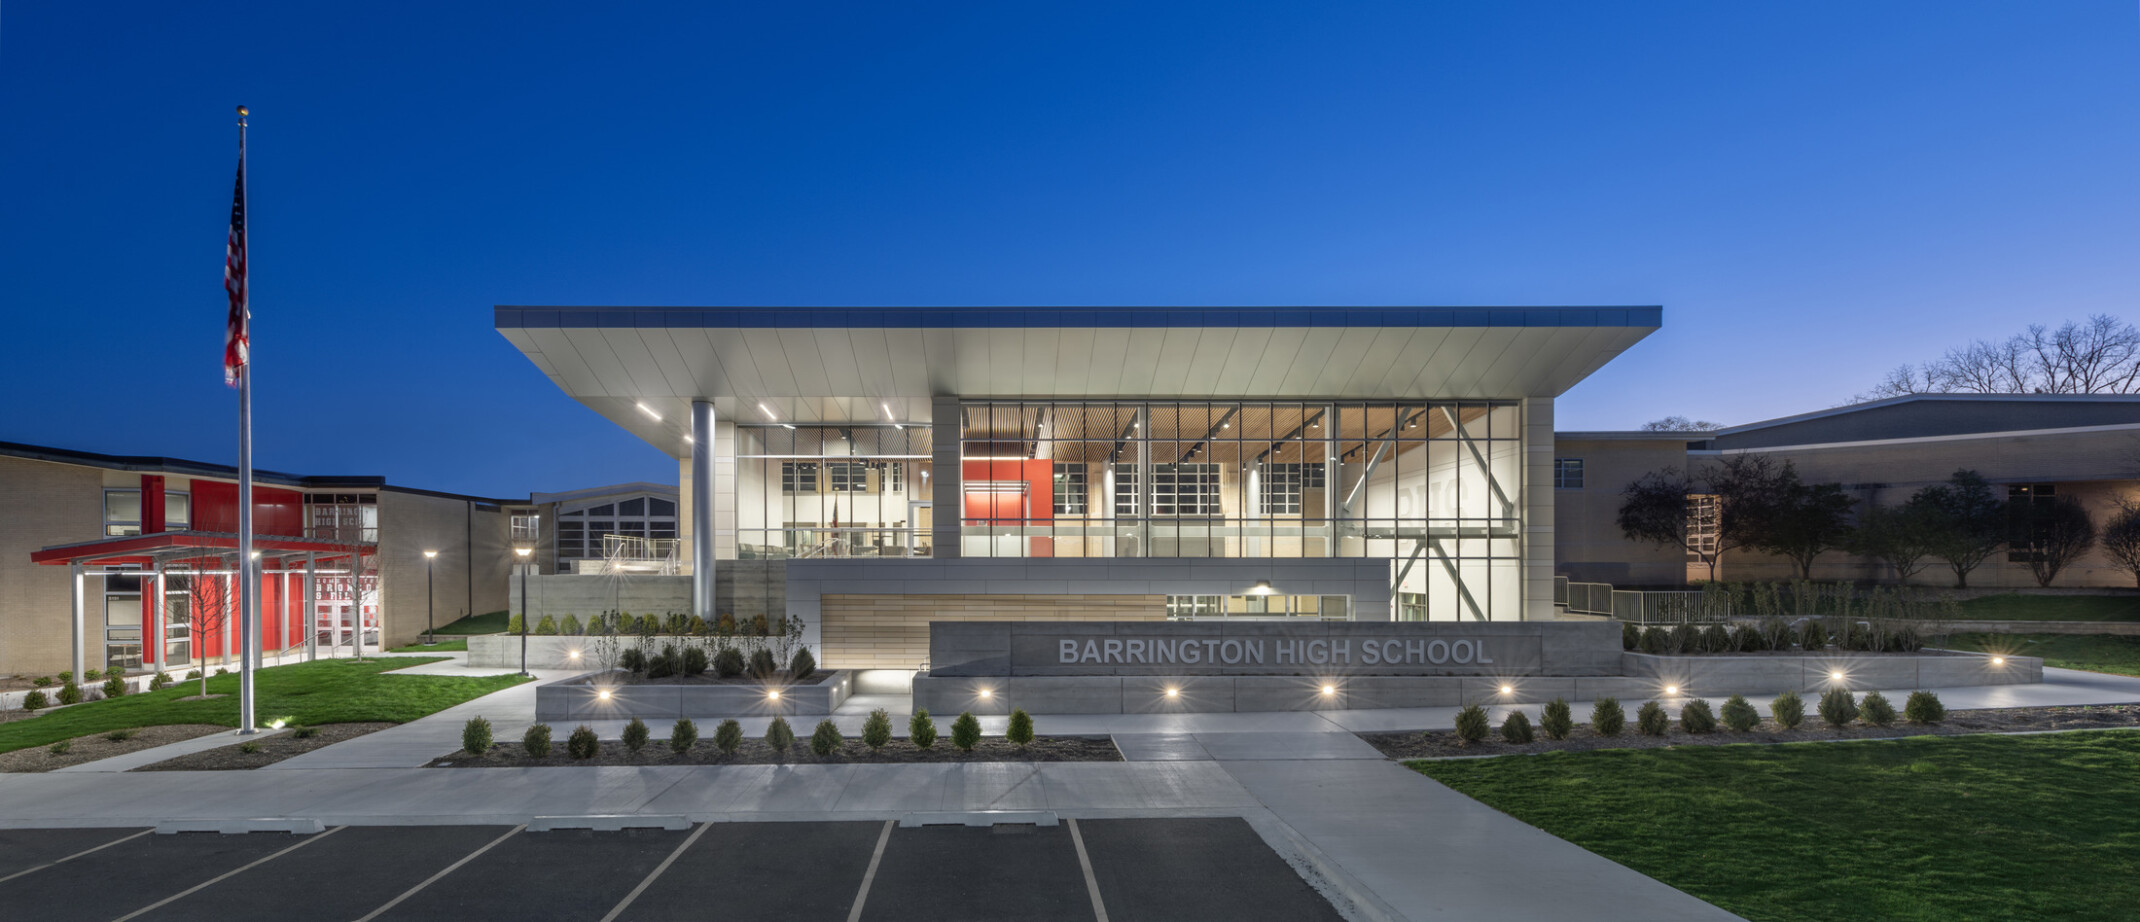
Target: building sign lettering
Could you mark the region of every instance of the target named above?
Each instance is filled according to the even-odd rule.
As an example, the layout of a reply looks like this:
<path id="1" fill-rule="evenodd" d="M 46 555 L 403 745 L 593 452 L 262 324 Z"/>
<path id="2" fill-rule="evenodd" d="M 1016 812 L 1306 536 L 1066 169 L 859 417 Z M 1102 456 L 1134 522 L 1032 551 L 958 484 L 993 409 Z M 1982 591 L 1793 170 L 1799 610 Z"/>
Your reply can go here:
<path id="1" fill-rule="evenodd" d="M 1061 639 L 1058 645 L 1057 665 L 1260 666 L 1494 665 L 1485 639 L 1413 639 L 1339 638 L 1325 639 L 1185 637 L 1177 638 L 1123 638 Z"/>

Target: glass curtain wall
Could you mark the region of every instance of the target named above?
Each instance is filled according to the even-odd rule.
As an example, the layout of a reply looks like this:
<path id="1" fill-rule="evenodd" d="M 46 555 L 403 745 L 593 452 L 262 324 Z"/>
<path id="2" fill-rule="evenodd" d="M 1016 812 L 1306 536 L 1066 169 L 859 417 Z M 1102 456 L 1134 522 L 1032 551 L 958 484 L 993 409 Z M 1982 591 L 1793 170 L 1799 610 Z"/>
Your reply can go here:
<path id="1" fill-rule="evenodd" d="M 925 426 L 862 425 L 808 426 L 737 426 L 736 513 L 739 558 L 887 556 L 929 556 L 930 429 Z"/>
<path id="2" fill-rule="evenodd" d="M 1402 403 L 1328 402 L 1041 402 L 975 401 L 962 406 L 962 555 L 970 557 L 1389 557 L 1401 617 L 1454 620 L 1520 619 L 1521 407 L 1514 401 Z"/>

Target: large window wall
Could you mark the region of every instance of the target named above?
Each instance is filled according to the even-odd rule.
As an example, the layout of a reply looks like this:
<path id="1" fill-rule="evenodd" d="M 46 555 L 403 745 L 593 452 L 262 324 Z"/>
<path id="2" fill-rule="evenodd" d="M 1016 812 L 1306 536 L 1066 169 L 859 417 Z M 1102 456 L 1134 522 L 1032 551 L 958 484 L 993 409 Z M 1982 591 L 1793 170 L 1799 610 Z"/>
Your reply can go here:
<path id="1" fill-rule="evenodd" d="M 889 425 L 791 426 L 773 425 L 736 427 L 736 521 L 739 558 L 885 556 L 926 556 L 930 553 L 929 427 Z"/>
<path id="2" fill-rule="evenodd" d="M 961 407 L 961 554 L 968 557 L 1390 557 L 1393 588 L 1418 600 L 1403 613 L 1433 619 L 1518 619 L 1520 615 L 1521 407 L 1514 401 L 1402 403 L 1320 402 L 1061 402 L 974 401 Z"/>

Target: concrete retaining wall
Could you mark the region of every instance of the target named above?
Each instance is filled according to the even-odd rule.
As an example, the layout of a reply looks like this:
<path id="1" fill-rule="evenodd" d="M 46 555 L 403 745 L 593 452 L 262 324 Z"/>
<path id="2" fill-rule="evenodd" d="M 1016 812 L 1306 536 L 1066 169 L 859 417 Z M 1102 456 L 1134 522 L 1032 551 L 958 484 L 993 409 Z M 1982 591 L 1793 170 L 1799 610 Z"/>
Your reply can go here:
<path id="1" fill-rule="evenodd" d="M 602 665 L 594 661 L 597 641 L 603 639 L 584 635 L 527 635 L 527 662 L 528 668 L 551 669 L 583 669 Z M 518 668 L 521 664 L 521 634 L 490 634 L 468 636 L 468 666 Z M 665 643 L 703 642 L 711 638 L 685 638 L 658 634 L 650 644 L 656 651 Z M 615 636 L 618 651 L 643 645 L 639 636 Z M 819 652 L 813 649 L 813 657 Z"/>
<path id="2" fill-rule="evenodd" d="M 1774 694 L 1786 691 L 1822 692 L 1839 684 L 1854 689 L 1916 689 L 2038 683 L 2044 678 L 2041 658 L 2005 655 L 1996 665 L 1991 655 L 1931 651 L 1921 654 L 1873 654 L 1842 652 L 1813 656 L 1751 655 L 1670 656 L 1625 652 L 1625 674 L 1680 686 L 1685 692 L 1707 696 L 1737 694 Z"/>
<path id="3" fill-rule="evenodd" d="M 591 681 L 604 673 L 590 673 L 574 679 L 537 687 L 536 718 L 542 721 L 626 720 L 635 717 L 651 721 L 662 720 L 766 716 L 816 716 L 832 714 L 852 693 L 852 673 L 838 670 L 816 685 L 601 685 Z M 798 737 L 808 735 L 809 727 L 797 727 Z M 711 736 L 712 727 L 700 727 L 702 736 Z M 767 693 L 774 688 L 780 692 L 777 700 Z"/>

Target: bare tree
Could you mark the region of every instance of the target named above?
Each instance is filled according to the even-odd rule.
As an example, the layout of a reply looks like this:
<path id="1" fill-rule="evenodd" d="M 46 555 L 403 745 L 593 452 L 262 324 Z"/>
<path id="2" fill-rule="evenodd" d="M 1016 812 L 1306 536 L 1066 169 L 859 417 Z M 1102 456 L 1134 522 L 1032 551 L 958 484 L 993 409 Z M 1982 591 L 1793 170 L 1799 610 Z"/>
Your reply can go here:
<path id="1" fill-rule="evenodd" d="M 1933 540 L 1930 555 L 1947 563 L 1955 574 L 1958 588 L 1967 588 L 1966 576 L 2006 542 L 2006 511 L 2004 502 L 1998 499 L 1986 481 L 1976 471 L 1964 469 L 1955 471 L 1948 483 L 1928 486 L 1913 494 L 1907 505 L 1920 508 L 1932 523 Z"/>
<path id="2" fill-rule="evenodd" d="M 233 638 L 225 633 L 225 627 L 232 622 L 231 607 L 237 602 L 231 587 L 235 577 L 219 577 L 198 572 L 176 572 L 167 574 L 167 579 L 183 579 L 188 621 L 191 635 L 192 659 L 200 676 L 200 694 L 206 697 L 208 673 L 206 650 L 207 639 L 212 635 L 222 638 L 222 661 L 228 664 Z"/>
<path id="3" fill-rule="evenodd" d="M 2075 562 L 2096 544 L 2097 533 L 2092 519 L 2078 501 L 2070 497 L 2054 497 L 2034 518 L 2031 524 L 2032 549 L 2028 566 L 2041 587 L 2047 587 L 2063 569 Z"/>
<path id="4" fill-rule="evenodd" d="M 2136 585 L 2140 585 L 2140 503 L 2121 501 L 2120 508 L 2102 528 L 2100 540 L 2107 554 L 2121 567 L 2135 576 Z"/>
<path id="5" fill-rule="evenodd" d="M 1713 431 L 1723 429 L 1722 424 L 1704 420 L 1692 420 L 1684 416 L 1674 415 L 1644 423 L 1639 431 L 1658 432 Z"/>
<path id="6" fill-rule="evenodd" d="M 1674 467 L 1648 473 L 1623 490 L 1617 522 L 1628 539 L 1684 549 L 1688 557 L 1704 563 L 1713 582 L 1720 559 L 1725 552 L 1754 545 L 1767 535 L 1797 475 L 1787 461 L 1781 468 L 1766 456 L 1743 454 L 1684 473 Z M 1716 519 L 1709 534 L 1700 536 L 1689 529 L 1689 522 L 1707 497 L 1715 497 Z"/>
<path id="7" fill-rule="evenodd" d="M 1937 543 L 1940 523 L 1929 507 L 1921 504 L 1905 504 L 1892 507 L 1870 505 L 1860 513 L 1852 545 L 1853 552 L 1879 561 L 1895 571 L 1897 582 L 1906 584 L 1911 577 L 1925 567 Z"/>
<path id="8" fill-rule="evenodd" d="M 1905 365 L 1897 368 L 1858 401 L 1920 393 L 2071 394 L 2140 392 L 2140 329 L 2110 315 L 2093 315 L 2084 322 L 2068 321 L 2055 329 L 2037 323 L 2003 341 L 1979 340 L 1947 351 L 1941 358 L 1917 366 Z"/>

